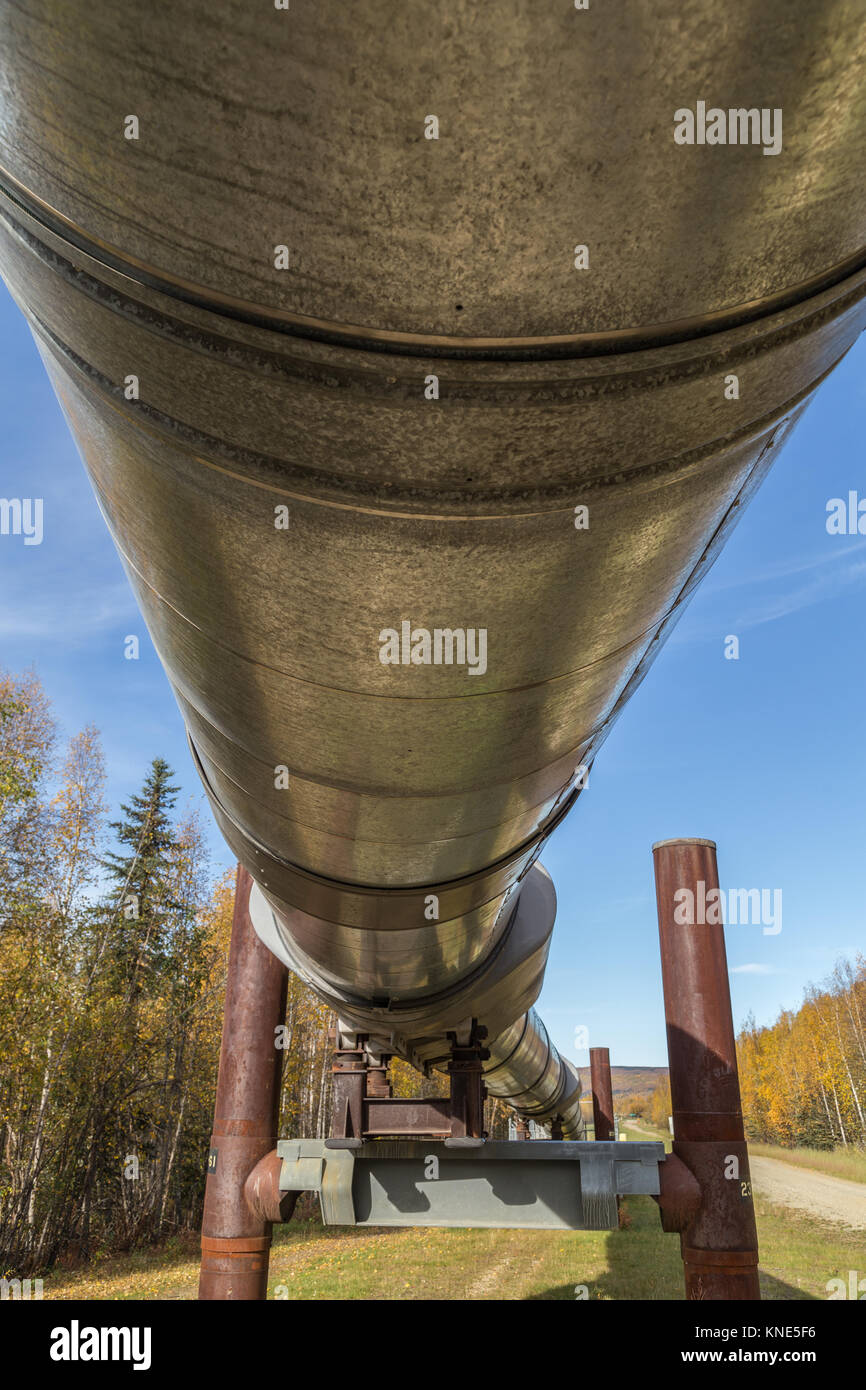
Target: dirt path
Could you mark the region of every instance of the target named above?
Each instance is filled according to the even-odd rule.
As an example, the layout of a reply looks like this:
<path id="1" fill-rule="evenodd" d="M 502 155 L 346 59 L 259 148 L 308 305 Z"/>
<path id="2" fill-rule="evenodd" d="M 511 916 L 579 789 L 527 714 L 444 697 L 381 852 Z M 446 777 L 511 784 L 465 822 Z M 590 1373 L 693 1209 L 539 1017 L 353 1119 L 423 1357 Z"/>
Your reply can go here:
<path id="1" fill-rule="evenodd" d="M 776 1159 L 750 1155 L 750 1169 L 755 1190 L 773 1202 L 805 1211 L 818 1218 L 839 1223 L 855 1229 L 866 1229 L 866 1185 L 821 1173 L 811 1169 L 797 1167 Z"/>
<path id="2" fill-rule="evenodd" d="M 852 1229 L 866 1229 L 866 1184 L 821 1173 L 813 1169 L 793 1165 L 777 1159 L 750 1154 L 749 1161 L 751 1174 L 755 1190 L 771 1202 L 806 1212 L 820 1219 L 841 1224 Z M 637 1121 L 629 1120 L 626 1126 L 628 1130 L 649 1134 Z"/>
<path id="3" fill-rule="evenodd" d="M 534 1276 L 544 1262 L 544 1254 L 539 1254 L 528 1260 L 520 1257 L 520 1252 L 512 1250 L 478 1278 L 468 1289 L 465 1296 L 469 1300 L 500 1299 L 504 1296 L 514 1297 L 513 1289 L 516 1285 L 531 1287 Z M 514 1269 L 516 1263 L 519 1267 L 519 1279 L 515 1278 Z M 508 1235 L 513 1237 L 515 1233 L 509 1230 Z M 503 1296 L 503 1290 L 510 1290 Z"/>
<path id="4" fill-rule="evenodd" d="M 468 1288 L 465 1296 L 467 1300 L 497 1299 L 501 1297 L 501 1288 L 506 1282 L 511 1269 L 512 1257 L 506 1256 L 488 1269 Z"/>

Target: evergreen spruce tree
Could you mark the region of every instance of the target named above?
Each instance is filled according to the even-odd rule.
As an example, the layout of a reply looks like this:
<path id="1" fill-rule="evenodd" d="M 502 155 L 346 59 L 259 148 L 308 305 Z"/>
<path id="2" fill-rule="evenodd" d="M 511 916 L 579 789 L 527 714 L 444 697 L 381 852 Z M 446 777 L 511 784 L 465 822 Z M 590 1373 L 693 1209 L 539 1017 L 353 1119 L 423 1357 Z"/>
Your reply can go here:
<path id="1" fill-rule="evenodd" d="M 170 783 L 174 773 L 162 758 L 154 758 L 140 795 L 133 795 L 128 804 L 121 805 L 122 819 L 111 824 L 121 852 L 107 854 L 102 862 L 108 872 L 112 887 L 106 910 L 116 917 L 117 927 L 112 934 L 116 963 L 121 981 L 138 993 L 144 985 L 140 974 L 149 966 L 159 972 L 169 946 L 172 916 L 180 907 L 170 897 L 168 886 L 171 855 L 177 843 L 170 815 L 179 789 Z"/>

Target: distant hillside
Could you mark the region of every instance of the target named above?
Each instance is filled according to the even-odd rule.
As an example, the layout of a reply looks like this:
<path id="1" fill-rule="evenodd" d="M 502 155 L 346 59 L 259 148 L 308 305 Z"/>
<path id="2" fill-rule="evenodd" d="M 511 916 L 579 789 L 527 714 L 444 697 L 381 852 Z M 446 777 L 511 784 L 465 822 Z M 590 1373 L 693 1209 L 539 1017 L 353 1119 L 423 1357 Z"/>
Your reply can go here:
<path id="1" fill-rule="evenodd" d="M 642 1066 L 611 1066 L 612 1091 L 615 1098 L 633 1095 L 649 1098 L 652 1094 L 660 1077 L 667 1075 L 667 1068 Z M 590 1067 L 579 1067 L 583 1092 L 590 1094 Z"/>

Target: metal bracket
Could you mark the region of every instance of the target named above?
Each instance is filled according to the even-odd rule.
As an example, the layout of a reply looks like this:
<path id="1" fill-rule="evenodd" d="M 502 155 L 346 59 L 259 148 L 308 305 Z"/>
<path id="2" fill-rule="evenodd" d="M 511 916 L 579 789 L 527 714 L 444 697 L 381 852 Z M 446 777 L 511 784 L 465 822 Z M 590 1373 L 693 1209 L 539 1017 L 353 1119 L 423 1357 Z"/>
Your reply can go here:
<path id="1" fill-rule="evenodd" d="M 323 1140 L 280 1141 L 276 1149 L 282 1160 L 280 1191 L 318 1191 L 324 1223 L 342 1225 L 604 1230 L 617 1228 L 616 1196 L 632 1193 L 659 1194 L 659 1165 L 666 1160 L 661 1142 L 587 1141 L 474 1141 L 471 1146 L 431 1140 L 369 1141 L 348 1149 Z"/>
<path id="2" fill-rule="evenodd" d="M 324 1224 L 345 1225 L 356 1225 L 352 1191 L 356 1147 L 324 1147 L 327 1141 L 311 1140 L 279 1141 L 276 1151 L 282 1160 L 280 1176 L 280 1191 L 317 1191 L 319 1196 Z"/>

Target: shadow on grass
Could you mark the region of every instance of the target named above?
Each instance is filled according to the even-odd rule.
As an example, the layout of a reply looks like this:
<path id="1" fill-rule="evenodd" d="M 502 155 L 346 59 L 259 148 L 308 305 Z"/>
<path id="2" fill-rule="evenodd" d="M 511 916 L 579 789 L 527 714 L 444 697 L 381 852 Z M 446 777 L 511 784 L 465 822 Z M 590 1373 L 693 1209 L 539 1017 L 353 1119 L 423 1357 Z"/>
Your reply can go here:
<path id="1" fill-rule="evenodd" d="M 760 1271 L 760 1282 L 762 1301 L 821 1301 L 818 1296 L 794 1287 Z M 645 1299 L 637 1299 L 622 1292 L 621 1282 L 610 1275 L 588 1285 L 588 1300 L 621 1301 L 674 1301 L 668 1296 Z M 575 1301 L 577 1296 L 575 1290 L 579 1286 L 564 1284 L 534 1294 L 526 1301 Z M 684 1286 L 678 1298 L 685 1301 Z M 682 1287 L 682 1273 L 680 1265 L 679 1275 Z"/>
<path id="2" fill-rule="evenodd" d="M 684 1275 L 678 1236 L 662 1232 L 657 1208 L 651 1198 L 631 1197 L 622 1201 L 628 1224 L 624 1229 L 608 1232 L 605 1244 L 606 1271 L 595 1279 L 551 1286 L 530 1296 L 529 1301 L 574 1301 L 579 1299 L 611 1301 L 685 1301 Z M 818 1296 L 791 1285 L 763 1271 L 759 1271 L 762 1301 L 821 1301 Z"/>

